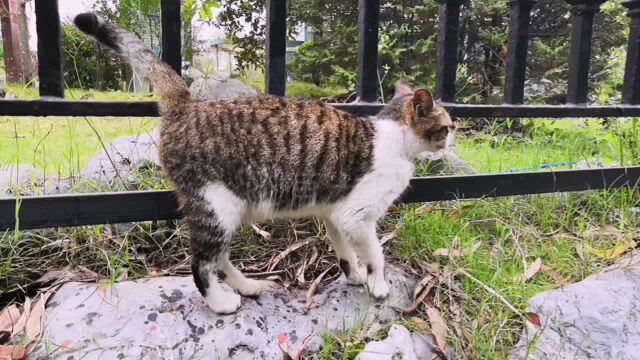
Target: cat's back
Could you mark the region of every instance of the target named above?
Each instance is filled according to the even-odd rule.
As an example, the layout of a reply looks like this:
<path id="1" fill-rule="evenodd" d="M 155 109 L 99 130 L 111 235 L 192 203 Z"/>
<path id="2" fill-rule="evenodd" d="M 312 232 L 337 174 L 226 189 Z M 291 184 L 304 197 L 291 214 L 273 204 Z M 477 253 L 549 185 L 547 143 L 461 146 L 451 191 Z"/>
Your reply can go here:
<path id="1" fill-rule="evenodd" d="M 267 194 L 270 198 L 281 199 L 283 206 L 292 202 L 321 201 L 332 201 L 346 194 L 371 167 L 373 159 L 374 124 L 369 121 L 338 110 L 322 102 L 265 96 L 224 101 L 208 102 L 195 102 L 164 116 L 161 134 L 161 157 L 163 165 L 177 187 L 197 188 L 212 182 L 221 182 L 239 196 L 248 200 L 258 201 Z"/>

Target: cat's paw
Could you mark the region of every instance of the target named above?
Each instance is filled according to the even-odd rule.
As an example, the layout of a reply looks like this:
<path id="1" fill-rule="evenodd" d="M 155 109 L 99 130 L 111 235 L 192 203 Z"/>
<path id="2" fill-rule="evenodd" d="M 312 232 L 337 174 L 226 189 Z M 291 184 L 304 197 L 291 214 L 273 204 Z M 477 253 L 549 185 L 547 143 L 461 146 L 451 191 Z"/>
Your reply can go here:
<path id="1" fill-rule="evenodd" d="M 253 297 L 259 295 L 260 292 L 267 289 L 275 289 L 279 287 L 276 282 L 265 280 L 247 279 L 241 282 L 236 288 L 236 289 L 241 295 L 249 297 Z"/>
<path id="2" fill-rule="evenodd" d="M 354 271 L 350 271 L 349 275 L 347 278 L 347 284 L 350 285 L 364 285 L 367 279 L 367 272 L 365 268 L 361 266 L 358 266 Z"/>
<path id="3" fill-rule="evenodd" d="M 389 295 L 390 289 L 389 285 L 385 279 L 381 276 L 375 277 L 370 275 L 367 279 L 367 285 L 370 295 L 374 297 L 377 301 L 381 301 L 386 299 Z"/>
<path id="4" fill-rule="evenodd" d="M 234 292 L 218 292 L 216 293 L 212 292 L 206 295 L 206 302 L 209 307 L 216 313 L 221 314 L 231 314 L 235 312 L 240 308 L 241 304 L 241 296 Z"/>

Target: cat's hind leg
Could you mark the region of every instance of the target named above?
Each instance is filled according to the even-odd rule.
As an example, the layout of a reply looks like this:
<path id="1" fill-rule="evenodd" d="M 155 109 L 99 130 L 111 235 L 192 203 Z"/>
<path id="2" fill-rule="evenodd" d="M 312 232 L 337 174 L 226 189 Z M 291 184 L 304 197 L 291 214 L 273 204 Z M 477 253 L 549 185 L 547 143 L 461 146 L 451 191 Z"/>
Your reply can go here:
<path id="1" fill-rule="evenodd" d="M 190 229 L 192 258 L 191 266 L 195 284 L 207 304 L 214 312 L 222 314 L 227 314 L 235 312 L 241 306 L 241 297 L 222 282 L 225 280 L 226 275 L 222 270 L 222 263 L 226 253 L 231 232 L 223 228 L 220 224 L 216 224 L 214 219 L 206 223 L 201 222 L 197 223 L 188 220 Z"/>
<path id="2" fill-rule="evenodd" d="M 327 233 L 338 260 L 338 265 L 347 278 L 347 283 L 351 285 L 361 285 L 365 283 L 367 278 L 367 274 L 365 268 L 358 264 L 358 258 L 351 244 L 330 219 L 325 219 L 325 225 Z"/>
<path id="3" fill-rule="evenodd" d="M 192 272 L 196 286 L 211 309 L 217 313 L 227 314 L 235 312 L 241 305 L 241 297 L 224 283 L 230 275 L 228 267 L 228 252 L 230 240 L 239 227 L 246 210 L 246 203 L 235 195 L 223 185 L 217 184 L 211 184 L 202 190 L 200 196 L 193 197 L 184 202 L 183 210 L 190 229 L 192 260 Z"/>

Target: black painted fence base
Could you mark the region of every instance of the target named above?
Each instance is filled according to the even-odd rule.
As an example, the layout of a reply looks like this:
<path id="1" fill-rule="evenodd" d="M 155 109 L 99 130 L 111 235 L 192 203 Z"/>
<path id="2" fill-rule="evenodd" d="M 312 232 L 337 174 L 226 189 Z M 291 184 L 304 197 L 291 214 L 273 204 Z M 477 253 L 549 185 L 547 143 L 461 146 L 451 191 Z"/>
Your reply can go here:
<path id="1" fill-rule="evenodd" d="M 99 101 L 71 101 L 15 100 L 1 100 L 0 105 L 0 116 L 62 116 L 66 117 L 89 116 L 138 117 L 159 117 L 158 103 L 149 101 L 111 102 Z M 640 106 L 628 105 L 587 106 L 577 105 L 512 105 L 508 104 L 498 105 L 476 105 L 443 103 L 452 116 L 463 118 L 564 118 L 571 119 L 589 117 L 640 117 Z M 379 103 L 334 103 L 328 104 L 342 110 L 360 116 L 374 115 L 381 111 L 384 105 Z"/>
<path id="2" fill-rule="evenodd" d="M 40 197 L 25 197 L 18 200 L 14 198 L 0 198 L 0 230 L 49 228 L 145 221 L 169 220 L 180 217 L 174 192 L 168 191 L 150 191 L 60 195 Z M 640 185 L 640 167 L 558 171 L 556 172 L 538 172 L 515 174 L 496 174 L 469 176 L 451 176 L 420 178 L 414 178 L 409 188 L 401 198 L 401 202 L 410 203 L 462 199 L 475 199 L 505 196 L 634 187 Z M 16 225 L 16 212 L 19 216 Z"/>

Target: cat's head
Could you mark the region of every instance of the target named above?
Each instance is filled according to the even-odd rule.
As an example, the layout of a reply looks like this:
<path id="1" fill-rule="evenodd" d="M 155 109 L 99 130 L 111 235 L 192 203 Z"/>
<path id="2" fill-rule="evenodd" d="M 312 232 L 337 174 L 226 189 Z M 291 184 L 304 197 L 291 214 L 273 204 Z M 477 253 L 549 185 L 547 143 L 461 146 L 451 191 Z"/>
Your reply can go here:
<path id="1" fill-rule="evenodd" d="M 437 102 L 430 91 L 422 88 L 417 88 L 405 81 L 396 82 L 394 97 L 380 115 L 390 117 L 408 127 L 412 129 L 416 136 L 423 141 L 424 151 L 435 152 L 441 151 L 448 146 L 448 143 L 452 141 L 451 137 L 455 128 L 453 122 L 446 109 Z"/>

